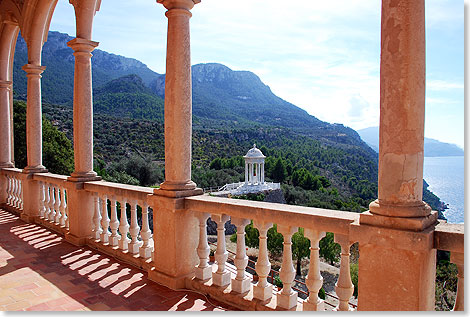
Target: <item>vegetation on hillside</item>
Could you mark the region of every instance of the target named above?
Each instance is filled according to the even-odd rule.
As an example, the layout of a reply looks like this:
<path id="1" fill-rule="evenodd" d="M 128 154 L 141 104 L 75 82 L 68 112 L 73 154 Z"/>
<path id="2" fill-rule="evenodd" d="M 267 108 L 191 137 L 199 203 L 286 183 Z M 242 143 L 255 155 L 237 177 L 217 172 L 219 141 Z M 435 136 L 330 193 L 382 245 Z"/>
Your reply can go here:
<path id="1" fill-rule="evenodd" d="M 42 125 L 43 143 L 43 165 L 52 173 L 67 175 L 72 174 L 74 167 L 74 155 L 71 141 L 67 138 L 65 134 L 52 125 L 50 121 L 43 117 Z M 14 113 L 14 132 L 15 166 L 18 168 L 24 168 L 27 164 L 26 129 L 26 103 L 22 101 L 14 101 L 13 107 Z"/>

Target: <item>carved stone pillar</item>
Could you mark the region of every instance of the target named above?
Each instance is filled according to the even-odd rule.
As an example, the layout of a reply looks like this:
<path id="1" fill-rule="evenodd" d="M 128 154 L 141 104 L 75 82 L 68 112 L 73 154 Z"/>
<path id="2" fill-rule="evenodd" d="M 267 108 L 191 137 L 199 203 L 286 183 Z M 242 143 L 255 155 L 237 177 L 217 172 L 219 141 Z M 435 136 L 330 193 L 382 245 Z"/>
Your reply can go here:
<path id="1" fill-rule="evenodd" d="M 0 130 L 0 168 L 14 167 L 10 157 L 12 143 L 10 134 L 11 130 L 10 123 L 10 105 L 9 101 L 10 99 L 9 94 L 11 82 L 7 81 L 0 81 L 0 126 L 2 127 Z"/>
<path id="2" fill-rule="evenodd" d="M 76 38 L 66 43 L 74 50 L 75 62 L 74 80 L 73 121 L 74 131 L 73 135 L 74 139 L 74 148 L 75 170 L 69 178 L 70 181 L 81 181 L 98 180 L 100 179 L 93 170 L 93 114 L 92 93 L 91 52 L 98 46 L 98 42 L 80 38 Z"/>
<path id="3" fill-rule="evenodd" d="M 26 123 L 27 158 L 28 165 L 24 169 L 24 171 L 29 173 L 40 172 L 48 172 L 42 164 L 42 113 L 41 90 L 41 75 L 46 67 L 44 66 L 29 64 L 23 65 L 23 69 L 27 74 L 27 100 Z"/>
<path id="4" fill-rule="evenodd" d="M 425 27 L 424 0 L 382 0 L 380 91 L 380 125 L 378 199 L 370 204 L 370 211 L 360 214 L 360 225 L 351 225 L 349 241 L 358 241 L 360 250 L 358 292 L 358 310 L 434 310 L 434 289 L 436 252 L 433 248 L 432 239 L 434 230 L 433 225 L 437 219 L 437 212 L 432 212 L 429 206 L 422 201 L 423 181 L 423 158 L 425 95 Z"/>
<path id="5" fill-rule="evenodd" d="M 165 13 L 168 19 L 167 50 L 165 84 L 165 109 L 164 113 L 165 129 L 165 180 L 159 187 L 164 190 L 178 191 L 185 190 L 192 190 L 196 188 L 196 184 L 191 181 L 191 148 L 192 126 L 192 93 L 190 47 L 190 27 L 189 20 L 192 15 L 190 11 L 199 0 L 156 0 L 169 10 Z"/>

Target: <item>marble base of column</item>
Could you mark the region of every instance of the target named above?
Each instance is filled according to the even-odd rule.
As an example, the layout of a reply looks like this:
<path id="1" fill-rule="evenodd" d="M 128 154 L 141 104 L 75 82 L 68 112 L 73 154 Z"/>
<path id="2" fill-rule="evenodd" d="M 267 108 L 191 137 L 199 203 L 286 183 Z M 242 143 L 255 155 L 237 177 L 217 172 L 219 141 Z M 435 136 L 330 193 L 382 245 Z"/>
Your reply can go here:
<path id="1" fill-rule="evenodd" d="M 14 164 L 11 162 L 3 162 L 5 163 L 0 163 L 0 168 L 14 168 Z"/>
<path id="2" fill-rule="evenodd" d="M 97 175 L 96 172 L 73 172 L 67 179 L 67 181 L 76 182 L 96 181 L 98 181 L 102 180 L 102 177 Z"/>
<path id="3" fill-rule="evenodd" d="M 40 166 L 27 166 L 23 169 L 23 173 L 29 174 L 36 173 L 46 173 L 49 171 L 42 165 L 38 165 Z"/>
<path id="4" fill-rule="evenodd" d="M 181 191 L 192 190 L 196 189 L 197 185 L 193 181 L 189 180 L 190 181 L 184 182 L 164 181 L 160 186 L 161 189 L 171 191 Z"/>
<path id="5" fill-rule="evenodd" d="M 165 187 L 163 187 L 164 182 L 159 189 L 158 188 L 154 189 L 154 195 L 167 197 L 176 198 L 180 198 L 194 196 L 203 194 L 203 190 L 200 188 L 187 189 L 179 190 L 170 190 Z"/>

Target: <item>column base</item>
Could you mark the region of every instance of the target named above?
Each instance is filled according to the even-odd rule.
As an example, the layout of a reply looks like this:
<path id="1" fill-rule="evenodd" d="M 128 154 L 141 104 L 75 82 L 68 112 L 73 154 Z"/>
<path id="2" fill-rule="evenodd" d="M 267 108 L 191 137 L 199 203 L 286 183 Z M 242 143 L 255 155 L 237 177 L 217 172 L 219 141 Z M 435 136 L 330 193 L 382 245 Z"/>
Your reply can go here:
<path id="1" fill-rule="evenodd" d="M 191 180 L 184 183 L 168 181 L 164 181 L 160 186 L 161 190 L 174 191 L 183 191 L 192 190 L 196 189 L 197 185 L 192 181 Z"/>
<path id="2" fill-rule="evenodd" d="M 277 307 L 280 307 L 288 310 L 296 307 L 297 303 L 298 293 L 292 290 L 290 294 L 285 294 L 281 293 L 277 294 Z"/>
<path id="3" fill-rule="evenodd" d="M 102 180 L 101 176 L 97 176 L 96 172 L 73 172 L 67 179 L 67 181 L 76 182 L 99 181 Z"/>
<path id="4" fill-rule="evenodd" d="M 0 168 L 13 168 L 15 167 L 13 163 L 11 162 L 2 162 L 4 163 L 0 163 Z"/>
<path id="5" fill-rule="evenodd" d="M 154 195 L 161 196 L 163 196 L 173 198 L 181 198 L 199 195 L 203 195 L 203 191 L 201 188 L 197 188 L 185 190 L 169 190 L 161 188 L 157 188 L 155 189 L 154 190 Z"/>
<path id="6" fill-rule="evenodd" d="M 391 228 L 396 229 L 402 229 L 414 231 L 422 231 L 427 228 L 433 225 L 437 224 L 438 215 L 438 211 L 431 211 L 428 216 L 420 217 L 392 217 L 375 214 L 369 211 L 367 211 L 360 214 L 360 224 L 364 224 L 379 227 Z"/>
<path id="7" fill-rule="evenodd" d="M 405 204 L 393 203 L 389 204 L 378 199 L 370 203 L 369 208 L 371 213 L 377 215 L 392 217 L 412 218 L 429 216 L 431 212 L 431 207 L 426 203 L 422 201 Z"/>
<path id="8" fill-rule="evenodd" d="M 23 173 L 31 174 L 32 173 L 47 173 L 48 171 L 43 165 L 39 165 L 37 166 L 28 166 L 23 169 Z"/>

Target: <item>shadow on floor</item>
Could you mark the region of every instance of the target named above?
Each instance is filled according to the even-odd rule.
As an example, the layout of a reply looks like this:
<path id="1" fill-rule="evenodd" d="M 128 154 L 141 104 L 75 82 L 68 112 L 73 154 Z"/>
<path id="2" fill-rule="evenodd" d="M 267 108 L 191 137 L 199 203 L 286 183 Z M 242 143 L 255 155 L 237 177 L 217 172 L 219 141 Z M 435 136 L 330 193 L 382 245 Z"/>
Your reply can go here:
<path id="1" fill-rule="evenodd" d="M 148 280 L 146 273 L 87 247 L 76 247 L 65 241 L 63 237 L 38 225 L 25 223 L 16 216 L 6 211 L 0 209 L 0 310 L 6 311 L 15 310 L 109 310 L 128 311 L 149 310 L 153 311 L 192 310 L 200 311 L 233 310 L 233 308 L 191 291 L 175 291 Z"/>

